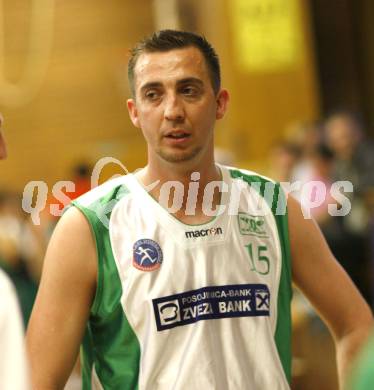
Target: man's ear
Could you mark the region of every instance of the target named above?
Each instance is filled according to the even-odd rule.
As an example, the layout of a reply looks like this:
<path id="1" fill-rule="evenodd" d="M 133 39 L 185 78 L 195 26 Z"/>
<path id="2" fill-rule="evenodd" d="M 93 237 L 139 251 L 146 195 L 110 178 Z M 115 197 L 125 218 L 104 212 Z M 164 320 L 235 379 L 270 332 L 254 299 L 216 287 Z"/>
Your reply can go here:
<path id="1" fill-rule="evenodd" d="M 229 94 L 227 90 L 223 89 L 221 89 L 217 95 L 217 100 L 216 98 L 217 103 L 216 114 L 216 119 L 222 119 L 224 116 L 228 106 L 229 98 Z"/>
<path id="2" fill-rule="evenodd" d="M 127 102 L 127 107 L 129 114 L 131 120 L 135 127 L 140 128 L 139 118 L 138 117 L 138 113 L 135 100 L 133 99 L 128 99 Z"/>

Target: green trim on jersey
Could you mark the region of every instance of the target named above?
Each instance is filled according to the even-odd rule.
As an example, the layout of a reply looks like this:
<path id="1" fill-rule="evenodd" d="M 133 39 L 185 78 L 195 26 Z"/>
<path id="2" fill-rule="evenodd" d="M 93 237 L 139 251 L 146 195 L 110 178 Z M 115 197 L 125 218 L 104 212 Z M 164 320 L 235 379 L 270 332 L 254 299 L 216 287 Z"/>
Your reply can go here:
<path id="1" fill-rule="evenodd" d="M 98 276 L 96 294 L 90 312 L 90 316 L 81 350 L 82 362 L 82 374 L 83 390 L 91 390 L 92 377 L 94 369 L 104 389 L 138 389 L 138 382 L 140 355 L 140 344 L 124 313 L 121 303 L 122 288 L 111 246 L 110 241 L 108 224 L 112 210 L 119 200 L 129 192 L 124 186 L 118 185 L 114 187 L 108 188 L 108 192 L 103 196 L 93 199 L 92 203 L 87 205 L 85 195 L 72 202 L 84 215 L 89 223 L 95 240 L 98 257 Z"/>
<path id="2" fill-rule="evenodd" d="M 267 202 L 275 218 L 279 236 L 282 256 L 282 265 L 278 291 L 277 312 L 278 314 L 275 335 L 274 337 L 280 359 L 288 382 L 291 383 L 291 361 L 292 357 L 291 344 L 291 332 L 292 328 L 291 319 L 291 309 L 290 304 L 292 297 L 292 285 L 291 266 L 290 245 L 288 231 L 288 218 L 285 195 L 279 184 L 260 176 L 247 174 L 239 170 L 230 169 L 230 174 L 233 179 L 242 179 L 250 185 L 253 183 L 260 183 L 259 188 L 254 187 Z M 274 188 L 273 194 L 271 198 L 264 196 L 266 183 L 273 184 Z M 272 185 L 269 185 L 270 190 Z"/>
<path id="3" fill-rule="evenodd" d="M 348 388 L 354 390 L 370 390 L 374 389 L 374 331 L 366 344 L 362 349 L 357 359 L 356 360 L 352 370 Z"/>

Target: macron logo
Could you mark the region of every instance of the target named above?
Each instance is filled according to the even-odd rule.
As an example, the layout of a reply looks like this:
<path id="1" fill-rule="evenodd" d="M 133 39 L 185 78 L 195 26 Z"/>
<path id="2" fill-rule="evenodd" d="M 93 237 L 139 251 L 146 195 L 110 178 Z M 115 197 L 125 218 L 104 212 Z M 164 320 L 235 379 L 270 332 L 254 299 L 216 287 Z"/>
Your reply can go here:
<path id="1" fill-rule="evenodd" d="M 213 236 L 223 234 L 221 226 L 216 228 L 204 229 L 192 231 L 189 231 L 185 232 L 186 239 L 187 238 L 195 238 L 209 236 Z"/>

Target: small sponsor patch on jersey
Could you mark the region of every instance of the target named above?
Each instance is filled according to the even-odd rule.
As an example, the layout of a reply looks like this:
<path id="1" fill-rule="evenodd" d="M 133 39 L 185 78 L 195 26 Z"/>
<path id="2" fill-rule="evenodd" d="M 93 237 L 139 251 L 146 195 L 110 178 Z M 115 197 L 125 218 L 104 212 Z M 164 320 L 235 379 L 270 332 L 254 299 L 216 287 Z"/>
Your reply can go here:
<path id="1" fill-rule="evenodd" d="M 191 231 L 186 231 L 185 234 L 186 238 L 191 238 L 206 237 L 220 235 L 224 234 L 221 227 L 215 227 L 217 228 L 203 229 Z"/>
<path id="2" fill-rule="evenodd" d="M 159 245 L 156 241 L 149 239 L 141 239 L 136 241 L 133 247 L 133 263 L 134 267 L 140 270 L 145 271 L 152 271 L 158 269 L 162 263 L 163 257 L 162 251 Z"/>
<path id="3" fill-rule="evenodd" d="M 197 322 L 203 320 L 217 319 L 239 317 L 247 317 L 270 316 L 270 292 L 266 284 L 240 284 L 238 285 L 210 286 L 199 289 L 159 298 L 152 299 L 155 316 L 157 330 L 160 331 Z"/>
<path id="4" fill-rule="evenodd" d="M 239 212 L 237 217 L 238 219 L 239 230 L 242 235 L 252 235 L 267 238 L 268 234 L 266 230 L 266 224 L 264 216 L 255 216 L 241 212 Z"/>

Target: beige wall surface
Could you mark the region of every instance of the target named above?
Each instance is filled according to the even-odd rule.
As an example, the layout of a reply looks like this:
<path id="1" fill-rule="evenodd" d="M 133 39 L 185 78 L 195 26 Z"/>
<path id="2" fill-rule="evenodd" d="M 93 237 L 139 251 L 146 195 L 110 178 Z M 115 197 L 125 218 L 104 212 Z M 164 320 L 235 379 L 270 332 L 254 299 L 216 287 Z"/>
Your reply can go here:
<path id="1" fill-rule="evenodd" d="M 144 164 L 144 148 L 140 132 L 133 127 L 128 118 L 125 102 L 128 95 L 126 76 L 127 51 L 138 38 L 152 31 L 153 25 L 150 1 L 129 1 L 113 0 L 105 1 L 95 0 L 91 1 L 77 0 L 69 2 L 49 0 L 9 0 L 3 1 L 2 18 L 4 22 L 2 34 L 5 42 L 2 61 L 7 82 L 19 83 L 26 91 L 29 84 L 21 85 L 22 73 L 27 65 L 29 56 L 44 56 L 43 42 L 52 41 L 48 57 L 38 60 L 47 64 L 39 87 L 28 101 L 9 104 L 10 96 L 4 96 L 4 89 L 0 83 L 0 108 L 5 118 L 4 130 L 8 142 L 9 158 L 0 167 L 0 186 L 20 190 L 30 180 L 44 180 L 51 185 L 55 180 L 70 179 L 70 170 L 76 161 L 86 159 L 95 162 L 98 158 L 109 155 L 117 158 L 134 169 L 137 164 Z M 48 19 L 43 31 L 35 38 L 41 41 L 32 53 L 28 53 L 32 4 L 40 3 L 42 13 L 48 3 L 54 3 L 52 29 L 48 28 Z M 32 69 L 32 75 L 37 77 L 38 69 Z"/>
<path id="2" fill-rule="evenodd" d="M 235 1 L 242 4 L 256 3 L 261 6 L 266 3 L 281 4 L 293 3 L 291 0 L 284 1 L 232 0 L 207 0 L 200 3 L 199 25 L 203 31 L 222 55 L 223 80 L 231 93 L 231 99 L 230 110 L 224 122 L 220 127 L 217 139 L 218 143 L 227 146 L 234 151 L 237 160 L 249 168 L 260 165 L 266 158 L 272 144 L 283 136 L 286 127 L 293 123 L 313 120 L 318 118 L 319 108 L 318 85 L 315 72 L 313 46 L 309 16 L 308 0 L 294 0 L 295 10 L 295 23 L 293 27 L 297 40 L 298 57 L 295 62 L 287 67 L 282 67 L 271 69 L 264 64 L 264 70 L 258 69 L 253 70 L 243 68 L 236 57 L 248 49 L 245 44 L 238 50 L 235 39 L 241 32 L 242 26 L 236 25 L 232 15 Z M 267 12 L 266 7 L 259 7 L 258 12 Z M 250 34 L 247 39 L 252 39 Z"/>
<path id="3" fill-rule="evenodd" d="M 2 0 L 0 8 L 0 110 L 5 118 L 5 133 L 9 148 L 9 159 L 0 165 L 0 189 L 22 190 L 27 182 L 34 180 L 45 180 L 50 187 L 56 180 L 70 180 L 71 167 L 78 161 L 87 160 L 94 163 L 101 157 L 110 156 L 117 158 L 131 171 L 145 164 L 145 147 L 140 131 L 134 128 L 128 119 L 125 103 L 128 93 L 126 75 L 127 50 L 140 38 L 155 29 L 154 2 L 150 0 L 90 0 L 61 1 L 53 0 Z M 313 119 L 318 113 L 318 104 L 308 12 L 305 0 L 299 0 L 298 30 L 301 56 L 295 66 L 277 71 L 253 72 L 240 68 L 236 59 L 235 39 L 236 35 L 232 14 L 232 2 L 227 0 L 180 0 L 179 5 L 180 26 L 193 28 L 206 35 L 216 48 L 221 57 L 223 83 L 231 92 L 230 110 L 226 118 L 217 125 L 217 144 L 231 150 L 239 161 L 248 166 L 264 159 L 272 142 L 281 136 L 286 125 L 293 121 Z M 121 171 L 112 167 L 113 173 Z"/>

